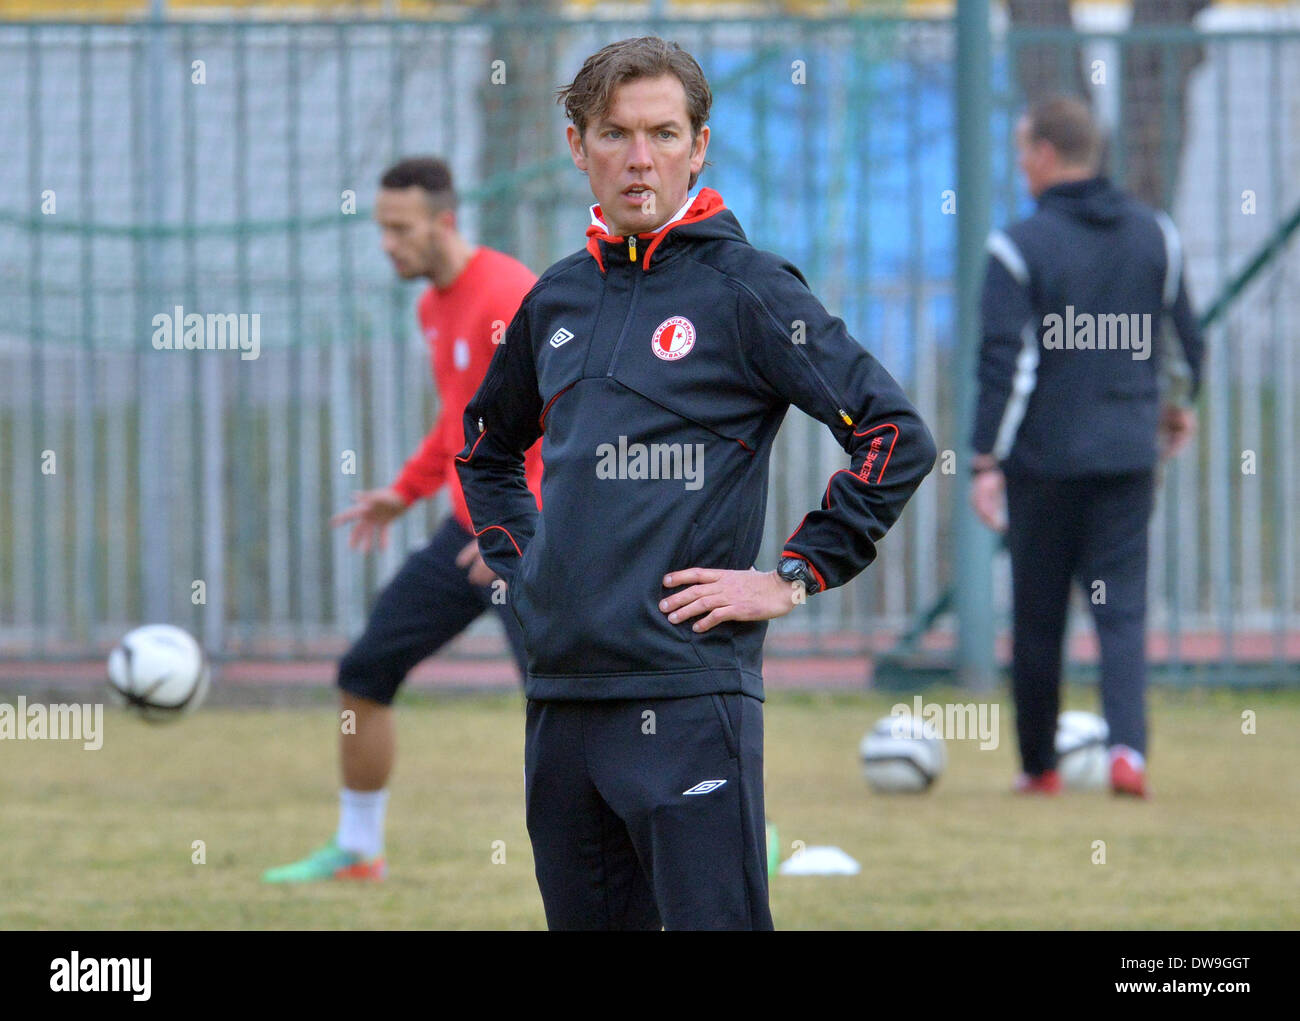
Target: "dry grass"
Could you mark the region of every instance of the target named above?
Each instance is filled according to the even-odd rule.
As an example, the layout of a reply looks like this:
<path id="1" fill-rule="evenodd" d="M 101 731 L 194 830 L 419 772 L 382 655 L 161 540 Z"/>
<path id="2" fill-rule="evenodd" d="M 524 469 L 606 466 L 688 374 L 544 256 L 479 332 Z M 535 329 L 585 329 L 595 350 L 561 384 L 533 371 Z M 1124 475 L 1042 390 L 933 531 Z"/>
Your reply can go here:
<path id="1" fill-rule="evenodd" d="M 0 927 L 118 929 L 540 928 L 544 925 L 523 818 L 521 698 L 411 700 L 399 709 L 400 755 L 389 813 L 390 880 L 379 886 L 266 887 L 257 882 L 261 869 L 301 855 L 330 835 L 336 820 L 335 717 L 331 709 L 206 711 L 171 727 L 150 727 L 110 710 L 103 750 L 87 752 L 74 742 L 0 742 L 0 861 Z M 1005 793 L 1015 765 L 1012 717 L 1004 705 L 1000 748 L 982 752 L 971 742 L 949 742 L 949 771 L 929 795 L 892 798 L 869 794 L 856 768 L 856 741 L 895 699 L 879 695 L 775 696 L 766 711 L 768 810 L 788 855 L 792 841 L 838 845 L 862 863 L 858 877 L 774 877 L 771 904 L 779 928 L 1294 928 L 1300 925 L 1300 741 L 1300 692 L 1189 692 L 1154 696 L 1153 801 L 1119 803 L 1106 794 L 1074 794 L 1058 800 L 1022 800 Z M 1241 711 L 1258 713 L 1258 735 L 1241 734 Z M 206 842 L 206 865 L 191 864 L 194 840 Z M 1092 692 L 1075 688 L 1070 703 L 1091 709 Z M 1092 864 L 1095 840 L 1105 840 L 1107 864 Z M 505 864 L 492 864 L 494 841 L 505 841 Z"/>

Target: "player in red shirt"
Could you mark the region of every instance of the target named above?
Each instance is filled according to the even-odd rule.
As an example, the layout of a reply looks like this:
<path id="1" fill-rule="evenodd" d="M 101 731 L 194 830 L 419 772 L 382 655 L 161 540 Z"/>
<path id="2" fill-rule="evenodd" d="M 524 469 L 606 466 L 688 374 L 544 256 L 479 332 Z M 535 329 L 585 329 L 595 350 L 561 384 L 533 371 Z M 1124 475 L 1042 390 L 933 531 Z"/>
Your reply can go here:
<path id="1" fill-rule="evenodd" d="M 451 173 L 442 160 L 421 157 L 402 160 L 383 174 L 374 213 L 382 231 L 384 249 L 402 279 L 426 277 L 432 282 L 419 301 L 419 321 L 430 348 L 433 372 L 441 403 L 438 421 L 390 487 L 355 493 L 355 506 L 331 519 L 331 525 L 351 524 L 350 545 L 365 552 L 386 544 L 388 528 L 411 504 L 448 486 L 452 512 L 425 548 L 411 556 L 377 599 L 364 633 L 341 660 L 338 679 L 345 724 L 340 742 L 343 788 L 340 793 L 340 826 L 333 840 L 306 858 L 265 872 L 265 882 L 286 883 L 331 879 L 382 879 L 386 872 L 383 844 L 386 787 L 395 755 L 395 732 L 391 704 L 397 689 L 411 669 L 457 635 L 490 606 L 500 614 L 521 678 L 526 665 L 522 633 L 504 598 L 504 585 L 481 559 L 453 459 L 464 447 L 463 410 L 483 380 L 494 351 L 535 277 L 523 264 L 497 251 L 468 243 L 457 230 Z M 540 503 L 540 442 L 527 453 L 525 469 L 529 487 Z"/>

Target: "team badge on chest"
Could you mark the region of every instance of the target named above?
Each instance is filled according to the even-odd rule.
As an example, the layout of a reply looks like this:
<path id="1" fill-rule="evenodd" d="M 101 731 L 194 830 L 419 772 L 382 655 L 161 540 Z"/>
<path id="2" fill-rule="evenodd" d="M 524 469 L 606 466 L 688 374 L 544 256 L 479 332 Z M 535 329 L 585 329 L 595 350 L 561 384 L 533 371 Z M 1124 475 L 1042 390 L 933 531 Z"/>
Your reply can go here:
<path id="1" fill-rule="evenodd" d="M 674 316 L 661 323 L 654 331 L 651 344 L 653 353 L 662 360 L 673 361 L 683 358 L 692 350 L 696 340 L 696 329 L 689 319 L 682 316 Z"/>

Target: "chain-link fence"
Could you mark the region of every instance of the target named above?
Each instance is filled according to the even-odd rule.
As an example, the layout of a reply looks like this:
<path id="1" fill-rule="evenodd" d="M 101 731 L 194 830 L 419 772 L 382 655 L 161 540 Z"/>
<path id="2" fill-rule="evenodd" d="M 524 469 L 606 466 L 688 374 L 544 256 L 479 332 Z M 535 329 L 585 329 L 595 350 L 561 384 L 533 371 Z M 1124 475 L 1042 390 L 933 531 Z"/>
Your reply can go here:
<path id="1" fill-rule="evenodd" d="M 954 417 L 954 32 L 950 20 L 882 16 L 638 22 L 483 16 L 447 23 L 425 20 L 0 25 L 0 277 L 0 647 L 25 657 L 97 652 L 135 622 L 166 619 L 194 629 L 215 653 L 307 655 L 335 648 L 362 625 L 368 596 L 426 534 L 445 503 L 407 514 L 387 554 L 362 559 L 326 521 L 357 489 L 389 483 L 436 413 L 425 346 L 414 323 L 415 286 L 396 284 L 367 215 L 381 169 L 403 154 L 442 153 L 457 173 L 465 233 L 541 269 L 582 245 L 591 193 L 567 156 L 554 91 L 604 42 L 652 30 L 679 41 L 699 58 L 716 94 L 706 184 L 721 192 L 755 244 L 792 258 L 827 306 L 904 384 L 945 450 L 964 460 L 968 426 Z M 1049 52 L 1048 65 L 1105 79 L 1085 82 L 1115 134 L 1111 169 L 1126 183 L 1151 170 L 1185 236 L 1193 296 L 1206 306 L 1300 202 L 1300 186 L 1284 172 L 1297 158 L 1300 33 L 1167 31 L 1139 36 L 1017 28 L 997 34 L 992 135 L 997 225 L 1027 208 L 1013 165 L 1009 127 L 1024 90 L 1019 55 Z M 1155 524 L 1152 601 L 1155 638 L 1176 659 L 1300 659 L 1297 592 L 1296 251 L 1283 243 L 1212 330 L 1199 452 L 1171 468 Z M 942 458 L 863 579 L 772 625 L 773 644 L 827 651 L 880 647 L 951 584 L 951 505 L 967 477 Z M 763 566 L 847 459 L 824 428 L 792 410 L 775 452 Z M 155 316 L 242 315 L 259 352 L 154 350 Z M 1142 44 L 1164 55 L 1154 102 L 1123 84 Z M 1127 133 L 1127 124 L 1159 113 L 1157 127 Z"/>

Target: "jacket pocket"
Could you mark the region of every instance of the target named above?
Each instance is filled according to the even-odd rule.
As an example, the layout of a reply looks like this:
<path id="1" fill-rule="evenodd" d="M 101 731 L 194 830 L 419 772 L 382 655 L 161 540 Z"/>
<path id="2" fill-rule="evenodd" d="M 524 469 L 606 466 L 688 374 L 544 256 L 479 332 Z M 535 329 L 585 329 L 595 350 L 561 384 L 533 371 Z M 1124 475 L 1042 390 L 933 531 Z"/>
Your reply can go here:
<path id="1" fill-rule="evenodd" d="M 687 566 L 693 530 L 675 547 L 683 552 L 670 558 L 637 545 L 636 532 L 625 536 L 612 524 L 591 535 L 581 551 L 554 547 L 540 530 L 526 552 L 526 561 L 516 575 L 515 611 L 526 636 L 531 672 L 543 675 L 610 675 L 698 670 L 705 666 L 692 638 L 694 619 L 674 624 L 657 606 L 668 592 L 663 585 L 664 575 Z"/>

